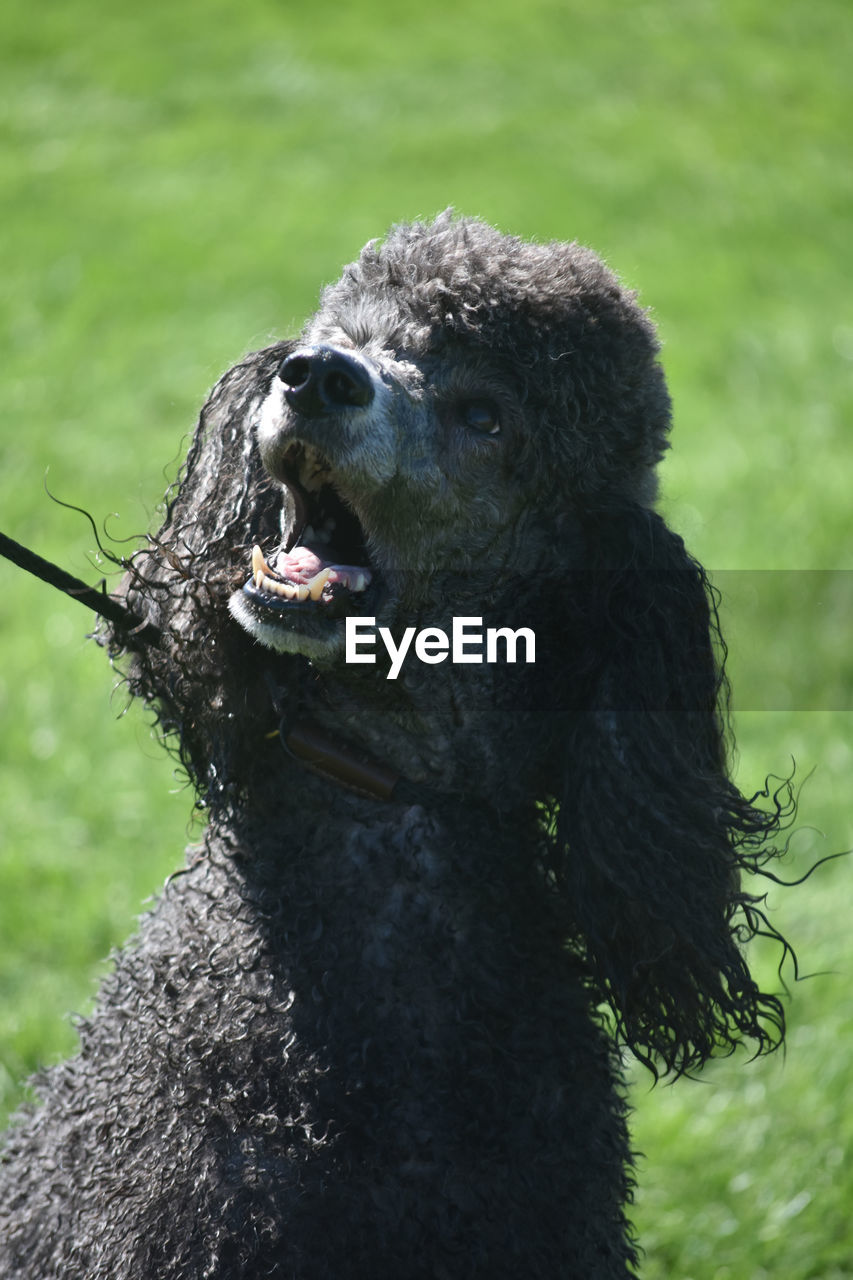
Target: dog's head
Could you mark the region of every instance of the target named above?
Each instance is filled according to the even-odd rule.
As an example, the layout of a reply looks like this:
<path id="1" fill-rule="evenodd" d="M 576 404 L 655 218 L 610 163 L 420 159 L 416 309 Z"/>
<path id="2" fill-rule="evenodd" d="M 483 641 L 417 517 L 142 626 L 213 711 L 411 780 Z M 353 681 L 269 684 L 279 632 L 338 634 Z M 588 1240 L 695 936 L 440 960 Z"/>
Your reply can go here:
<path id="1" fill-rule="evenodd" d="M 501 588 L 542 576 L 558 535 L 589 503 L 651 499 L 669 420 L 669 405 L 651 324 L 634 300 L 590 252 L 575 245 L 533 245 L 499 233 L 481 223 L 443 215 L 434 224 L 399 227 L 381 244 L 371 244 L 324 295 L 321 308 L 280 362 L 257 417 L 256 440 L 264 469 L 282 488 L 282 522 L 275 539 L 253 551 L 250 579 L 231 599 L 232 614 L 253 636 L 273 649 L 302 653 L 323 665 L 340 659 L 346 616 L 371 616 L 390 628 L 424 615 L 434 626 L 498 595 Z"/>

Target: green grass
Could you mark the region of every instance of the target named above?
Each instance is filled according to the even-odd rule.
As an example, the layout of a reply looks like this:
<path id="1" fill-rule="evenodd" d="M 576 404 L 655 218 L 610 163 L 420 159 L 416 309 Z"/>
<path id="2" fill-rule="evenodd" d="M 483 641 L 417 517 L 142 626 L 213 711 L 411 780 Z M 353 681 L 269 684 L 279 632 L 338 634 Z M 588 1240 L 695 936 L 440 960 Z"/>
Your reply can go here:
<path id="1" fill-rule="evenodd" d="M 676 408 L 674 447 L 664 466 L 663 510 L 725 590 L 743 786 L 757 788 L 767 772 L 816 771 L 802 794 L 801 825 L 790 859 L 792 877 L 821 854 L 852 846 L 853 669 L 851 665 L 853 313 L 849 309 L 853 18 L 845 1 L 675 0 L 590 5 L 574 0 L 434 0 L 428 9 L 384 3 L 165 0 L 97 6 L 92 0 L 7 1 L 0 19 L 0 310 L 1 512 L 4 531 L 94 581 L 89 526 L 44 496 L 43 477 L 59 497 L 86 507 L 119 538 L 147 529 L 208 385 L 243 352 L 299 325 L 322 284 L 388 223 L 453 205 L 527 236 L 577 238 L 596 247 L 655 308 Z M 106 954 L 127 936 L 142 902 L 180 860 L 192 805 L 136 709 L 122 719 L 103 653 L 86 643 L 83 610 L 0 564 L 0 1097 L 11 1107 L 27 1072 L 74 1046 L 67 1010 L 86 1008 Z M 671 1089 L 635 1085 L 637 1145 L 646 1153 L 636 1214 L 648 1280 L 799 1280 L 853 1276 L 847 1229 L 853 1198 L 847 1063 L 853 1058 L 848 902 L 852 870 L 842 859 L 796 890 L 772 889 L 771 904 L 813 978 L 794 987 L 788 1059 L 725 1063 Z M 773 955 L 755 961 L 773 985 Z"/>

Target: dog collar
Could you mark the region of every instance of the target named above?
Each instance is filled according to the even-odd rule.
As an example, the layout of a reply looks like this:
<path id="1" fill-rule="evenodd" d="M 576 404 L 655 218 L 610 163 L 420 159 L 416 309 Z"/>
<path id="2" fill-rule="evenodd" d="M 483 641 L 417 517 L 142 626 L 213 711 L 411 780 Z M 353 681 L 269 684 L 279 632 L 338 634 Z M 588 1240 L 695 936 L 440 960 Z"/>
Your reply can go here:
<path id="1" fill-rule="evenodd" d="M 283 726 L 279 732 L 282 743 L 289 753 L 316 773 L 331 780 L 364 797 L 386 801 L 391 800 L 401 775 L 390 767 L 333 739 L 312 723 L 302 723 L 287 729 Z"/>

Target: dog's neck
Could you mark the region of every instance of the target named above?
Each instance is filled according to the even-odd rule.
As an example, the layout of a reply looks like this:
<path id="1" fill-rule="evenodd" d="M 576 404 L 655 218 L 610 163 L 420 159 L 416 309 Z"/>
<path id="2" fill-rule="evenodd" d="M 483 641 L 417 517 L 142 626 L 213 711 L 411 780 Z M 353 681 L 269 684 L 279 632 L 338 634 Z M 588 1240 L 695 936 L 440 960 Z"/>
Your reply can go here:
<path id="1" fill-rule="evenodd" d="M 479 797 L 493 807 L 504 810 L 529 801 L 538 788 L 538 761 L 517 759 L 513 746 L 519 722 L 528 712 L 522 698 L 509 698 L 492 670 L 468 668 L 460 672 L 430 670 L 389 681 L 371 672 L 324 673 L 298 707 L 291 710 L 286 702 L 281 719 L 281 738 L 287 753 L 337 784 L 383 800 L 417 786 L 427 799 L 430 794 Z M 474 705 L 477 715 L 466 715 L 465 708 Z"/>

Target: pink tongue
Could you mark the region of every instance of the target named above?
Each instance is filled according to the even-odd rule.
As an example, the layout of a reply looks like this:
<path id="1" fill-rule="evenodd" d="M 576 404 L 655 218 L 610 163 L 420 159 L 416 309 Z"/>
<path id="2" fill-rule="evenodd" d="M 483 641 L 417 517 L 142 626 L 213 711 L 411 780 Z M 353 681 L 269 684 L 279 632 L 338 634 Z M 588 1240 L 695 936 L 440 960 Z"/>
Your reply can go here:
<path id="1" fill-rule="evenodd" d="M 323 569 L 329 568 L 330 572 L 327 581 L 331 583 L 340 582 L 357 590 L 361 590 L 365 582 L 369 582 L 371 578 L 370 570 L 365 567 L 344 565 L 323 559 L 313 550 L 305 546 L 297 546 L 287 553 L 279 553 L 274 566 L 274 571 L 277 576 L 293 584 L 308 584 Z M 362 586 L 357 585 L 360 579 Z"/>
<path id="2" fill-rule="evenodd" d="M 299 583 L 308 582 L 330 562 L 322 560 L 314 551 L 304 546 L 298 546 L 287 553 L 279 553 L 274 566 L 276 574 L 291 582 Z"/>
<path id="3" fill-rule="evenodd" d="M 322 571 L 325 575 L 316 590 L 311 586 L 312 598 L 319 599 L 319 593 L 328 585 L 341 584 L 348 589 L 357 592 L 363 591 L 370 582 L 372 577 L 370 569 L 365 566 L 351 566 L 338 564 L 324 559 L 313 550 L 305 546 L 297 546 L 289 552 L 281 552 L 275 557 L 274 566 L 266 566 L 261 555 L 260 565 L 256 565 L 256 556 L 253 552 L 253 577 L 259 568 L 262 573 L 268 569 L 276 578 L 295 586 L 308 586 Z M 255 552 L 260 553 L 259 548 L 255 548 Z"/>

